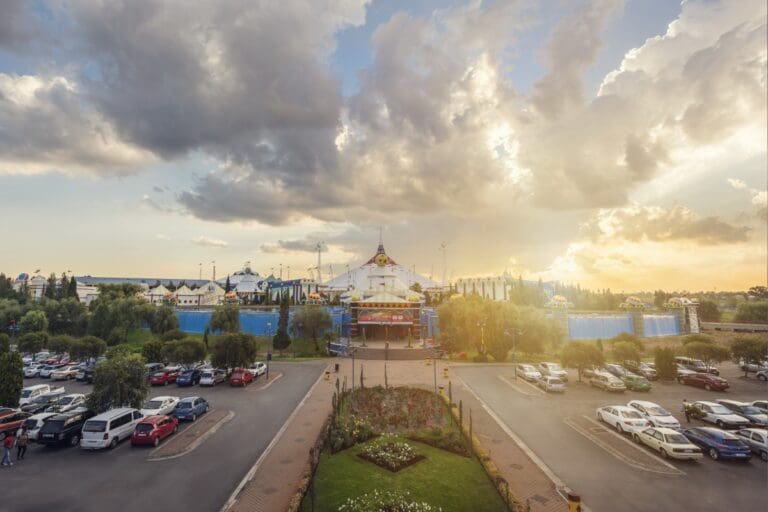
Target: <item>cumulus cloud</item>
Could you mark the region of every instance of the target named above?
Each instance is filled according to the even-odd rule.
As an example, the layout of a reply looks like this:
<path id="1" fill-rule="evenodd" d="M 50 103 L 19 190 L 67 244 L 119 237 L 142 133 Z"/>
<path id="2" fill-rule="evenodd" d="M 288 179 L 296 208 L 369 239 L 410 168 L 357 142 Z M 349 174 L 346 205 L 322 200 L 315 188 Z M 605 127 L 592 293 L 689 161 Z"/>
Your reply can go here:
<path id="1" fill-rule="evenodd" d="M 733 188 L 737 190 L 744 189 L 748 186 L 746 184 L 743 180 L 739 179 L 728 178 L 727 181 L 730 185 Z"/>
<path id="2" fill-rule="evenodd" d="M 193 244 L 205 247 L 211 247 L 222 248 L 228 246 L 228 242 L 218 239 L 214 239 L 202 235 L 198 237 L 191 240 Z"/>

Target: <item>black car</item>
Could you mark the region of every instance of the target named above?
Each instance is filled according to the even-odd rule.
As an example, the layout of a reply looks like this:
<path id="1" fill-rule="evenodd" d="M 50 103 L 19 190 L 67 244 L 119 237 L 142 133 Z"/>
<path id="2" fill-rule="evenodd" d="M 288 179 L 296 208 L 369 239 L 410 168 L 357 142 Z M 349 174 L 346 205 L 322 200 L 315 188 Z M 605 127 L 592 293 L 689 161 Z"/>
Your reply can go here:
<path id="1" fill-rule="evenodd" d="M 22 412 L 28 412 L 34 415 L 45 411 L 49 407 L 54 406 L 62 399 L 66 392 L 63 390 L 44 394 L 35 398 L 29 403 L 21 407 Z"/>
<path id="2" fill-rule="evenodd" d="M 199 384 L 202 372 L 198 369 L 190 369 L 182 371 L 177 377 L 176 382 L 177 386 L 193 386 Z"/>
<path id="3" fill-rule="evenodd" d="M 45 420 L 37 436 L 37 442 L 46 445 L 55 445 L 68 444 L 72 446 L 78 446 L 81 436 L 81 432 L 85 421 L 94 416 L 94 412 L 82 408 L 71 411 L 55 415 Z"/>

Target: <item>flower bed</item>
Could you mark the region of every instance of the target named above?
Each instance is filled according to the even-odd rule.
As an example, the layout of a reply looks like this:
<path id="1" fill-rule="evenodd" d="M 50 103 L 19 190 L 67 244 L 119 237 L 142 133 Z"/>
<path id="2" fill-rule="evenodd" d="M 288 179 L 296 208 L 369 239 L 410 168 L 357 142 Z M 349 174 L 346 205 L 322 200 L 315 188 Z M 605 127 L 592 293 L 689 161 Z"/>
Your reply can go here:
<path id="1" fill-rule="evenodd" d="M 369 512 L 374 510 L 380 512 L 436 512 L 443 510 L 439 507 L 434 507 L 425 502 L 421 502 L 410 500 L 408 492 L 401 492 L 385 490 L 381 492 L 377 490 L 367 494 L 353 498 L 348 498 L 347 501 L 338 508 L 338 512 Z"/>
<path id="2" fill-rule="evenodd" d="M 470 457 L 470 453 L 464 439 L 457 430 L 441 429 L 436 427 L 431 429 L 413 433 L 407 436 L 411 440 L 419 442 L 466 457 Z"/>
<path id="3" fill-rule="evenodd" d="M 425 457 L 417 453 L 411 445 L 401 440 L 397 437 L 388 435 L 384 435 L 364 446 L 358 455 L 361 458 L 377 465 L 392 472 L 397 472 L 424 459 Z"/>
<path id="4" fill-rule="evenodd" d="M 439 399 L 430 391 L 422 389 L 405 387 L 392 388 L 386 389 L 377 385 L 377 387 L 359 389 L 355 391 L 354 408 L 355 416 L 364 419 L 375 431 L 384 432 L 403 432 L 443 425 L 445 423 L 444 408 Z"/>

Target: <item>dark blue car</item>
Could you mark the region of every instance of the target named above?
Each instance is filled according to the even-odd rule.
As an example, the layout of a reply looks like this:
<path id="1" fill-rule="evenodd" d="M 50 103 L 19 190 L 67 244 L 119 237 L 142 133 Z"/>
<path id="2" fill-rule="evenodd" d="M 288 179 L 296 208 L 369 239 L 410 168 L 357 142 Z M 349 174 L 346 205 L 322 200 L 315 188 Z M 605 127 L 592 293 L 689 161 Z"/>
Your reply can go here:
<path id="1" fill-rule="evenodd" d="M 200 370 L 194 369 L 189 369 L 191 370 L 186 370 L 179 374 L 175 383 L 179 386 L 193 386 L 199 384 L 201 374 Z"/>
<path id="2" fill-rule="evenodd" d="M 200 416 L 209 411 L 209 403 L 204 398 L 196 396 L 184 398 L 178 403 L 172 415 L 181 420 L 195 421 Z"/>
<path id="3" fill-rule="evenodd" d="M 683 430 L 683 433 L 691 442 L 701 447 L 714 461 L 721 458 L 748 461 L 752 458 L 751 449 L 734 435 L 719 429 L 710 427 L 695 427 Z"/>

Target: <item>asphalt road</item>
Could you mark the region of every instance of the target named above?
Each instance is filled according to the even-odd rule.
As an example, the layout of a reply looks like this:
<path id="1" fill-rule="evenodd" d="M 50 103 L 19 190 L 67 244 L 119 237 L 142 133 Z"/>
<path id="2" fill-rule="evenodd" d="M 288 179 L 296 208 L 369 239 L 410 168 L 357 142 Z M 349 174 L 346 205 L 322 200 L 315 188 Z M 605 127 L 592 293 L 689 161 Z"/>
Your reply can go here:
<path id="1" fill-rule="evenodd" d="M 612 454 L 568 424 L 578 420 L 599 432 L 601 428 L 583 417 L 595 418 L 597 406 L 625 404 L 632 399 L 644 399 L 660 404 L 684 422 L 680 410 L 683 397 L 690 401 L 728 398 L 747 401 L 765 398 L 768 385 L 753 378 L 745 381 L 734 364 L 722 364 L 721 370 L 732 386 L 728 392 L 711 392 L 674 383 L 654 383 L 653 389 L 646 393 L 628 391 L 618 395 L 574 383 L 576 375 L 572 372 L 568 391 L 563 395 L 544 395 L 526 383 L 515 382 L 512 366 L 474 367 L 456 367 L 456 372 L 485 403 L 570 487 L 580 494 L 593 512 L 666 511 L 691 510 L 698 511 L 747 511 L 766 510 L 768 502 L 768 465 L 755 456 L 749 463 L 711 460 L 707 458 L 694 462 L 669 461 L 675 474 L 665 474 L 638 468 Z M 633 447 L 612 439 L 629 461 L 642 458 Z M 614 434 L 604 431 L 601 436 Z"/>
<path id="2" fill-rule="evenodd" d="M 129 441 L 122 442 L 116 449 L 93 452 L 74 448 L 49 448 L 32 445 L 24 460 L 16 463 L 12 468 L 0 468 L 0 512 L 38 512 L 43 511 L 68 512 L 145 510 L 180 510 L 186 512 L 217 512 L 270 442 L 326 366 L 326 362 L 304 363 L 275 363 L 270 366 L 270 375 L 281 372 L 284 376 L 262 391 L 253 384 L 244 389 L 220 385 L 213 388 L 180 388 L 173 386 L 152 388 L 152 395 L 202 396 L 209 400 L 213 408 L 235 411 L 235 417 L 193 451 L 179 458 L 152 462 L 146 460 L 152 448 L 132 447 Z M 64 384 L 68 392 L 88 392 L 91 386 L 73 382 Z M 42 381 L 37 379 L 25 379 L 25 386 Z"/>

